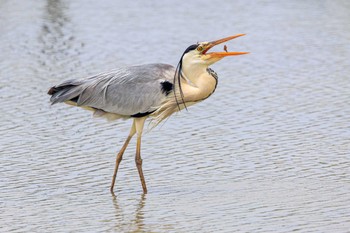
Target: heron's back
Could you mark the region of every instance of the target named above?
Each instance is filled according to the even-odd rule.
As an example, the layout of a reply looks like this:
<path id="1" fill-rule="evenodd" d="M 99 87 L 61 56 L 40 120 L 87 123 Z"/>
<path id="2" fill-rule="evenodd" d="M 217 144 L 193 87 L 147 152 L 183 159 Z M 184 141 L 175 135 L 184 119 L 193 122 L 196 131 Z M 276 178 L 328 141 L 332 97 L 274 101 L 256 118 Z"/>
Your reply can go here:
<path id="1" fill-rule="evenodd" d="M 114 70 L 83 79 L 72 80 L 68 80 L 51 88 L 47 94 L 53 95 L 50 100 L 53 104 L 61 102 L 73 102 L 78 106 L 85 107 L 89 107 L 98 111 L 102 112 L 110 113 L 126 117 L 134 116 L 135 117 L 151 113 L 167 98 L 173 87 L 173 78 L 176 70 L 173 66 L 165 64 L 148 64 L 142 65 L 126 67 Z"/>

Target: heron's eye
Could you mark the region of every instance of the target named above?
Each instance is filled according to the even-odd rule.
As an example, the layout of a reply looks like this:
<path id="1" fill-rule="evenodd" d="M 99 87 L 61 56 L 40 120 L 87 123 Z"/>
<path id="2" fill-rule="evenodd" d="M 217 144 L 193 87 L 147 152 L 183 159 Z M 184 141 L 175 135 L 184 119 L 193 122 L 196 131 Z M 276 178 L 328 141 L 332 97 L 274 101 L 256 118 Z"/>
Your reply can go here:
<path id="1" fill-rule="evenodd" d="M 199 52 L 203 51 L 203 47 L 202 46 L 198 46 L 197 49 Z"/>

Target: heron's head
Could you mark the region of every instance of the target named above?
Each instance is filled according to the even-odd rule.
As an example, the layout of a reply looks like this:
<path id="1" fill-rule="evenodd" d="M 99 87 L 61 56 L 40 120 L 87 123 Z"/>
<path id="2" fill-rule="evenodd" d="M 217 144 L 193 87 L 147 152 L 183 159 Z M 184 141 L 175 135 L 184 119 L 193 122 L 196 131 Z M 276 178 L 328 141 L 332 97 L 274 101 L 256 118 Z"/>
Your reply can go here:
<path id="1" fill-rule="evenodd" d="M 191 77 L 186 75 L 191 74 L 195 76 L 204 71 L 211 65 L 225 57 L 230 56 L 240 55 L 247 54 L 247 52 L 231 52 L 227 51 L 227 46 L 224 47 L 225 52 L 209 52 L 209 50 L 215 46 L 223 43 L 238 37 L 245 35 L 246 34 L 239 34 L 232 36 L 209 42 L 202 42 L 189 46 L 184 52 L 176 68 L 174 79 L 174 83 L 178 83 L 179 87 L 180 97 L 181 97 L 179 101 L 176 94 L 175 88 L 173 89 L 175 94 L 175 98 L 180 110 L 180 103 L 184 104 L 186 109 L 186 105 L 184 102 L 184 93 L 183 95 L 180 79 L 185 77 L 191 80 Z"/>
<path id="2" fill-rule="evenodd" d="M 209 50 L 215 46 L 223 43 L 238 37 L 245 35 L 246 34 L 238 34 L 233 36 L 232 36 L 213 41 L 209 42 L 200 42 L 196 44 L 189 46 L 185 51 L 182 58 L 182 64 L 186 66 L 199 65 L 203 65 L 207 67 L 227 56 L 233 56 L 247 54 L 247 52 L 233 52 L 227 51 L 226 46 L 224 47 L 226 51 L 220 52 L 209 52 Z"/>

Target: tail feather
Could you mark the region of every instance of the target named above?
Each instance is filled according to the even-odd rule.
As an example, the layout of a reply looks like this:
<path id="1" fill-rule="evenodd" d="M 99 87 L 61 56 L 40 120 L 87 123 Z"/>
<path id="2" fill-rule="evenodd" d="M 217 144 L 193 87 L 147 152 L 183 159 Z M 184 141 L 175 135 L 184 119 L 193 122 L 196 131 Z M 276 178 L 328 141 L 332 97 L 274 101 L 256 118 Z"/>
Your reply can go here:
<path id="1" fill-rule="evenodd" d="M 69 101 L 77 102 L 79 96 L 84 89 L 81 85 L 74 80 L 70 81 L 68 81 L 63 83 L 56 86 L 54 86 L 49 89 L 48 94 L 51 95 L 50 101 L 53 105 L 54 104 L 62 102 Z"/>

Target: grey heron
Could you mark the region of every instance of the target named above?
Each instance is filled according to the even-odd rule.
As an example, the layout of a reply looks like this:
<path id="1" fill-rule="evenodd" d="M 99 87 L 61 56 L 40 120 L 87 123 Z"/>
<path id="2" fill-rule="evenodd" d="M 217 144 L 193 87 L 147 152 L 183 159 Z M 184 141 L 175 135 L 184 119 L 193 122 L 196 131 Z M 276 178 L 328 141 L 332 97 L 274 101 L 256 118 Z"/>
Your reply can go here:
<path id="1" fill-rule="evenodd" d="M 70 79 L 50 88 L 48 92 L 51 97 L 50 102 L 54 104 L 62 102 L 89 110 L 93 111 L 94 116 L 103 117 L 112 120 L 123 118 L 133 118 L 133 123 L 127 139 L 116 157 L 115 167 L 110 190 L 113 192 L 116 177 L 119 165 L 122 159 L 124 152 L 133 136 L 137 133 L 137 140 L 135 160 L 144 193 L 147 193 L 146 183 L 144 177 L 142 169 L 141 148 L 141 138 L 145 121 L 149 116 L 156 125 L 174 113 L 206 99 L 215 91 L 218 81 L 216 73 L 208 67 L 226 56 L 242 55 L 248 52 L 228 52 L 226 45 L 224 48 L 225 52 L 207 52 L 214 46 L 244 35 L 243 33 L 209 42 L 201 42 L 191 45 L 184 51 L 176 68 L 170 65 L 164 64 L 149 64 L 125 67 L 117 69 L 86 78 L 80 79 Z"/>

